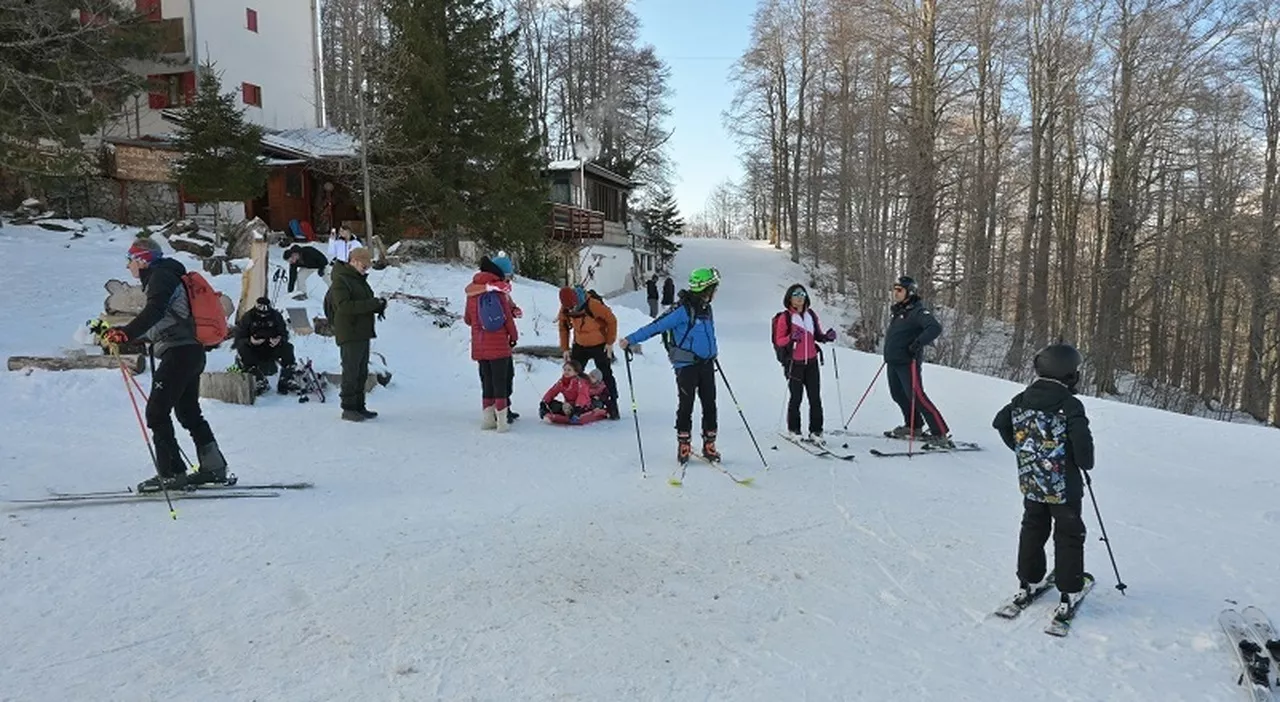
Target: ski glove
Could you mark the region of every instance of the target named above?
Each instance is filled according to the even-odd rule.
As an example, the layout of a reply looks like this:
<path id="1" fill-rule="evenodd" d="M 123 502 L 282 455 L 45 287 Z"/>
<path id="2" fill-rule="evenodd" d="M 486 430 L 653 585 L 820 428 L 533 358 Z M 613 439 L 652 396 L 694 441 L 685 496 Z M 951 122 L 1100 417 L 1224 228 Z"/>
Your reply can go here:
<path id="1" fill-rule="evenodd" d="M 539 419 L 545 418 L 545 417 L 550 411 L 550 407 L 546 401 L 540 402 L 538 413 L 539 411 Z"/>
<path id="2" fill-rule="evenodd" d="M 912 342 L 908 348 L 909 354 L 913 357 L 919 356 L 921 349 L 921 345 L 917 342 Z"/>
<path id="3" fill-rule="evenodd" d="M 120 328 L 111 328 L 103 336 L 104 340 L 113 344 L 121 344 L 126 342 L 129 340 L 128 336 L 124 330 Z"/>
<path id="4" fill-rule="evenodd" d="M 826 342 L 831 342 L 835 341 L 836 337 L 836 333 L 833 328 L 826 330 L 822 340 Z"/>

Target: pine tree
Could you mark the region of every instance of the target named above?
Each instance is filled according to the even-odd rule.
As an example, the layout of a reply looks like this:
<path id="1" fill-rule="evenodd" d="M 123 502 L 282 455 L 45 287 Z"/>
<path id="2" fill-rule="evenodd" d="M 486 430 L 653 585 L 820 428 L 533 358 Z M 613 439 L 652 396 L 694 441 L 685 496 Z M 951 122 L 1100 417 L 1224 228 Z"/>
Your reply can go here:
<path id="1" fill-rule="evenodd" d="M 452 240 L 469 237 L 491 247 L 510 246 L 518 249 L 537 245 L 543 234 L 541 210 L 546 197 L 539 175 L 539 145 L 531 126 L 532 104 L 522 85 L 515 63 L 516 34 L 504 31 L 502 18 L 488 0 L 387 0 L 391 58 L 376 73 L 377 93 L 386 97 L 379 105 L 384 122 L 380 138 L 372 146 L 380 188 L 379 209 L 395 212 L 404 228 L 419 227 L 430 235 Z"/>
<path id="2" fill-rule="evenodd" d="M 680 215 L 673 193 L 665 189 L 659 193 L 655 202 L 644 211 L 643 219 L 648 232 L 648 245 L 658 258 L 658 269 L 668 270 L 676 252 L 682 247 L 671 239 L 683 235 L 684 221 Z"/>
<path id="3" fill-rule="evenodd" d="M 201 69 L 197 91 L 193 101 L 183 112 L 182 122 L 176 130 L 175 142 L 181 154 L 173 169 L 176 180 L 188 196 L 199 202 L 226 202 L 248 200 L 258 196 L 265 185 L 266 169 L 261 158 L 261 128 L 246 121 L 233 93 L 222 94 L 220 78 L 210 63 Z"/>
<path id="4" fill-rule="evenodd" d="M 0 99 L 0 170 L 23 176 L 66 174 L 84 168 L 88 155 L 81 149 L 83 136 L 95 132 L 113 117 L 123 103 L 145 87 L 143 78 L 128 68 L 131 61 L 155 59 L 162 40 L 155 23 L 147 22 L 143 16 L 113 0 L 0 0 Z"/>

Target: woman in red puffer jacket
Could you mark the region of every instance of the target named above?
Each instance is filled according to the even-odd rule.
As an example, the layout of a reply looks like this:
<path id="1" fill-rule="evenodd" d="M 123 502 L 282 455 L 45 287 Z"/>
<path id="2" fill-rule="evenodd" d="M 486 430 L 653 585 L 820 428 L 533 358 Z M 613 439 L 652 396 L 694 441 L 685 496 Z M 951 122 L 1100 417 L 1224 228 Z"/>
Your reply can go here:
<path id="1" fill-rule="evenodd" d="M 512 274 L 512 265 L 509 257 L 501 256 L 493 259 L 486 257 L 481 260 L 480 269 L 473 277 L 472 284 L 505 288 L 506 292 L 495 289 L 491 298 L 484 295 L 468 295 L 463 320 L 471 328 L 471 357 L 478 363 L 482 389 L 482 429 L 495 429 L 500 433 L 509 429 L 508 413 L 514 373 L 511 348 L 515 346 L 518 337 L 513 306 L 509 295 L 510 283 L 506 281 Z M 485 329 L 482 302 L 486 300 L 494 300 L 500 308 L 502 319 L 501 326 L 493 330 Z"/>

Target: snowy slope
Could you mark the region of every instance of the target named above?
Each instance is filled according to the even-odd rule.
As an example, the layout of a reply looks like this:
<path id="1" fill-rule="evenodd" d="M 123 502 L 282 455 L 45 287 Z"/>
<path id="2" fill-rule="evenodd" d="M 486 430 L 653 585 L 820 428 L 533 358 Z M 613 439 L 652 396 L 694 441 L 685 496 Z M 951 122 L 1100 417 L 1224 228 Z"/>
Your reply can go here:
<path id="1" fill-rule="evenodd" d="M 0 509 L 0 700 L 897 700 L 1244 700 L 1214 618 L 1227 600 L 1257 603 L 1280 618 L 1280 569 L 1269 543 L 1280 525 L 1279 433 L 1086 399 L 1099 446 L 1095 485 L 1129 595 L 1119 595 L 1091 511 L 1087 566 L 1100 579 L 1069 639 L 1042 635 L 1048 604 L 1007 623 L 986 616 L 1015 586 L 1013 563 L 1020 506 L 1012 458 L 989 427 L 991 416 L 1019 386 L 930 365 L 925 383 L 959 436 L 988 446 L 987 452 L 902 459 L 819 460 L 774 440 L 783 402 L 782 375 L 764 338 L 785 283 L 800 274 L 778 251 L 738 242 L 689 240 L 676 263 L 678 280 L 696 265 L 717 265 L 726 277 L 716 307 L 723 366 L 771 466 L 763 472 L 732 402 L 721 386 L 721 449 L 731 470 L 756 476 L 755 488 L 739 487 L 704 465 L 693 463 L 681 490 L 664 483 L 674 455 L 674 382 L 655 340 L 632 368 L 650 478 L 640 477 L 633 418 L 573 429 L 537 423 L 535 402 L 559 371 L 552 361 L 518 366 L 514 402 L 524 416 L 506 436 L 479 431 L 478 381 L 462 325 L 439 330 L 402 303 L 393 304 L 375 342 L 396 375 L 368 401 L 383 416 L 362 425 L 340 422 L 336 406 L 272 397 L 253 407 L 203 403 L 234 470 L 246 481 L 313 479 L 318 487 L 268 500 L 181 502 L 174 522 L 159 503 L 50 509 Z M 118 372 L 0 374 L 0 500 L 60 490 L 121 488 L 148 476 L 146 455 Z M 129 233 L 96 224 L 82 240 L 20 226 L 0 231 L 0 254 L 7 265 L 0 351 L 6 355 L 52 353 L 71 346 L 73 329 L 101 309 L 103 280 L 121 276 Z M 443 296 L 458 304 L 469 270 L 425 266 L 373 273 L 374 290 Z M 520 331 L 554 343 L 555 289 L 520 279 L 514 293 L 526 312 Z M 845 350 L 840 355 L 843 406 L 848 413 L 880 364 L 878 358 Z M 879 430 L 897 423 L 882 379 L 850 430 Z M 299 354 L 336 369 L 332 341 L 314 336 L 299 341 Z M 616 304 L 626 333 L 646 321 L 634 292 Z M 836 424 L 840 403 L 829 364 L 824 377 L 829 424 Z M 231 362 L 228 351 L 210 355 L 213 369 Z M 239 280 L 225 275 L 214 284 L 235 291 Z"/>

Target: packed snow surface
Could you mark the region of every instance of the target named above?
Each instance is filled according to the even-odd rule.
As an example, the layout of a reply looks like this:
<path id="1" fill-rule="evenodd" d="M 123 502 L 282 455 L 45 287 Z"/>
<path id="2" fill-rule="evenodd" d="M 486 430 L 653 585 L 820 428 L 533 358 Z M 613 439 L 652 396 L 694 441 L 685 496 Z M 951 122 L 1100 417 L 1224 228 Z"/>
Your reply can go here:
<path id="1" fill-rule="evenodd" d="M 743 488 L 701 462 L 691 463 L 682 489 L 666 484 L 675 456 L 673 375 L 655 338 L 631 367 L 649 477 L 642 476 L 624 366 L 615 367 L 624 396 L 622 421 L 567 428 L 537 422 L 536 402 L 560 372 L 554 361 L 518 362 L 513 406 L 524 416 L 504 435 L 480 431 L 479 382 L 462 323 L 440 329 L 405 302 L 393 302 L 373 344 L 395 376 L 368 399 L 381 416 L 362 425 L 340 421 L 336 397 L 324 404 L 268 395 L 253 407 L 203 401 L 204 410 L 241 482 L 314 481 L 317 487 L 270 499 L 181 501 L 174 522 L 161 502 L 58 508 L 0 507 L 0 700 L 1135 700 L 1245 700 L 1215 615 L 1231 602 L 1259 604 L 1280 621 L 1280 565 L 1273 542 L 1280 527 L 1280 433 L 1084 398 L 1098 445 L 1094 487 L 1128 592 L 1120 594 L 1089 502 L 1086 566 L 1099 580 L 1065 640 L 1043 635 L 1053 596 L 1010 623 L 988 614 L 1015 590 L 1014 557 L 1021 507 L 1013 459 L 990 427 L 991 417 L 1020 386 L 931 365 L 923 371 L 927 388 L 960 439 L 978 441 L 985 452 L 879 459 L 866 452 L 889 441 L 849 437 L 858 461 L 820 460 L 776 439 L 784 399 L 784 378 L 766 338 L 785 285 L 801 275 L 782 252 L 750 242 L 687 240 L 675 266 L 677 282 L 696 266 L 715 265 L 724 278 L 715 306 L 723 368 L 769 464 L 765 471 L 722 381 L 719 446 L 728 469 L 756 480 Z M 149 476 L 148 457 L 119 372 L 96 370 L 0 374 L 0 500 L 65 491 L 123 488 Z M 0 230 L 0 258 L 6 262 L 0 343 L 4 355 L 53 355 L 76 346 L 77 328 L 100 312 L 107 278 L 129 279 L 123 255 L 133 231 L 92 220 L 83 239 L 26 226 Z M 470 270 L 436 264 L 373 272 L 374 290 L 445 298 L 459 312 Z M 822 371 L 828 426 L 840 427 L 876 372 L 880 358 L 841 348 L 839 393 L 831 357 Z M 556 288 L 518 278 L 522 342 L 555 343 Z M 899 422 L 882 377 L 848 429 L 876 433 Z M 336 372 L 338 354 L 330 338 L 294 338 L 299 356 Z M 624 334 L 645 323 L 643 292 L 614 300 Z M 325 284 L 312 275 L 307 307 L 318 315 Z M 226 368 L 232 356 L 225 347 L 209 355 L 209 369 Z M 239 278 L 220 275 L 214 285 L 238 298 Z M 816 301 L 825 323 L 840 318 Z"/>

